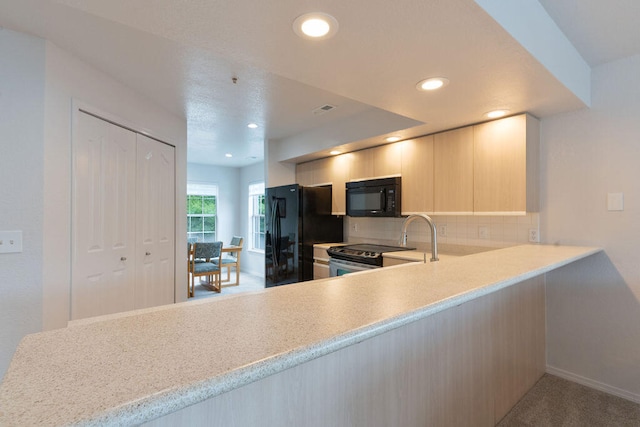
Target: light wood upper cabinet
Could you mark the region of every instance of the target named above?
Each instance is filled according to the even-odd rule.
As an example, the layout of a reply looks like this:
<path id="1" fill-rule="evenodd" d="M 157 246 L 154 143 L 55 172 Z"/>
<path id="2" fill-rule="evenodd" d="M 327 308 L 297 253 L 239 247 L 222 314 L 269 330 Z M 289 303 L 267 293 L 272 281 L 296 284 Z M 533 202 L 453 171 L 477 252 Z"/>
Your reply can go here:
<path id="1" fill-rule="evenodd" d="M 434 212 L 444 214 L 472 214 L 474 208 L 473 204 L 474 196 L 474 178 L 473 174 L 474 160 L 474 138 L 472 126 L 436 134 L 434 138 Z"/>
<path id="2" fill-rule="evenodd" d="M 401 174 L 401 144 L 397 143 L 393 143 L 377 147 L 371 149 L 372 153 L 373 167 L 373 177 L 377 177 L 395 175 Z"/>
<path id="3" fill-rule="evenodd" d="M 321 159 L 316 161 L 316 166 L 314 169 L 314 185 L 318 185 L 332 183 L 332 213 L 335 215 L 346 215 L 345 183 L 348 179 L 351 162 L 351 153 Z"/>
<path id="4" fill-rule="evenodd" d="M 528 211 L 535 212 L 539 209 L 538 197 L 539 141 L 539 121 L 527 113 L 474 126 L 474 211 L 478 213 L 523 214 Z"/>
<path id="5" fill-rule="evenodd" d="M 345 184 L 348 179 L 351 161 L 351 153 L 317 160 L 296 165 L 296 182 L 301 185 L 310 186 L 332 184 L 332 213 L 335 215 L 342 215 L 346 214 Z"/>
<path id="6" fill-rule="evenodd" d="M 402 176 L 402 213 L 406 214 L 423 212 L 439 214 L 458 215 L 480 214 L 495 215 L 522 214 L 539 211 L 538 193 L 539 169 L 539 120 L 527 114 L 516 116 L 467 127 L 300 164 L 296 165 L 296 180 L 301 185 L 332 184 L 333 200 L 332 212 L 337 215 L 345 215 L 345 182 L 389 176 Z"/>
<path id="7" fill-rule="evenodd" d="M 370 179 L 384 176 L 399 175 L 401 172 L 401 143 L 393 143 L 351 153 L 351 169 L 349 177 L 350 180 L 359 180 Z"/>
<path id="8" fill-rule="evenodd" d="M 314 162 L 307 162 L 303 163 L 296 164 L 296 183 L 305 186 L 313 184 L 313 172 Z"/>
<path id="9" fill-rule="evenodd" d="M 350 153 L 351 160 L 349 180 L 360 180 L 370 178 L 373 176 L 373 158 L 372 149 L 366 149 Z"/>
<path id="10" fill-rule="evenodd" d="M 434 208 L 434 137 L 432 135 L 404 141 L 398 144 L 401 148 L 402 201 L 402 213 L 407 214 L 416 213 L 433 212 Z"/>

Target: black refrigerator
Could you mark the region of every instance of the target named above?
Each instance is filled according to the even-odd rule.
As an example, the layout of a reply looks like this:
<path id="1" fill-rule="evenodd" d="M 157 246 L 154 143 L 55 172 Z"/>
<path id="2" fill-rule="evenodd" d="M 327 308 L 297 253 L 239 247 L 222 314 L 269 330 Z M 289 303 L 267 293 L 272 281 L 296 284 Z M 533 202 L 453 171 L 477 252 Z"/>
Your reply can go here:
<path id="1" fill-rule="evenodd" d="M 331 186 L 315 187 L 304 187 L 297 184 L 267 188 L 265 195 L 266 212 L 265 217 L 266 232 L 265 237 L 265 286 L 270 287 L 299 282 L 313 279 L 313 247 L 314 243 L 343 242 L 343 218 L 331 214 L 332 202 Z"/>

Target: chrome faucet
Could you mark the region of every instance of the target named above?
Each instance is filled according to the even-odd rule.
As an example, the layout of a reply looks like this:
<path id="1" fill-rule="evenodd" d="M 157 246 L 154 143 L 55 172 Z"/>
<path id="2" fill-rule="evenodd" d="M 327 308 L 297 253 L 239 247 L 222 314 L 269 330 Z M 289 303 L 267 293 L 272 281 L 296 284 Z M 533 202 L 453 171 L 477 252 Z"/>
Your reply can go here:
<path id="1" fill-rule="evenodd" d="M 407 229 L 409 224 L 416 219 L 421 218 L 426 221 L 430 228 L 431 232 L 431 255 L 430 262 L 438 261 L 436 228 L 434 222 L 428 215 L 424 214 L 412 214 L 407 217 L 404 222 L 402 228 L 402 232 L 400 245 L 405 248 L 407 244 Z M 426 262 L 426 249 L 424 255 L 424 262 Z"/>

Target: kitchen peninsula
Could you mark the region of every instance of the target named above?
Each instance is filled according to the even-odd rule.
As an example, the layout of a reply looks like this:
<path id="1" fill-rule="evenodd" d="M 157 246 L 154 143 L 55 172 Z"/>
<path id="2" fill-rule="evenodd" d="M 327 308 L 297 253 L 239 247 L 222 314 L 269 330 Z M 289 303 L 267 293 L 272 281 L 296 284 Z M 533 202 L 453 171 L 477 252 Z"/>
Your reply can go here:
<path id="1" fill-rule="evenodd" d="M 22 340 L 0 387 L 0 425 L 185 425 L 433 425 L 494 425 L 544 372 L 544 294 L 546 273 L 601 252 L 596 248 L 561 246 L 523 245 L 430 263 L 416 263 L 274 288 L 242 295 L 223 296 L 213 300 L 195 301 L 75 322 L 67 328 L 30 335 Z"/>

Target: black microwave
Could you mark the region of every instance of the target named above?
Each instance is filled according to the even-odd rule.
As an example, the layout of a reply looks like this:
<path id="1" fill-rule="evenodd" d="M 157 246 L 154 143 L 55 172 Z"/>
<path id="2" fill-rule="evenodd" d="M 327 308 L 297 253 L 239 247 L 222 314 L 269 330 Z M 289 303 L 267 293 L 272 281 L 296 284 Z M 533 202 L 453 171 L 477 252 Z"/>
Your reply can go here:
<path id="1" fill-rule="evenodd" d="M 346 211 L 348 216 L 357 217 L 401 217 L 401 177 L 393 177 L 353 182 L 346 182 Z"/>

